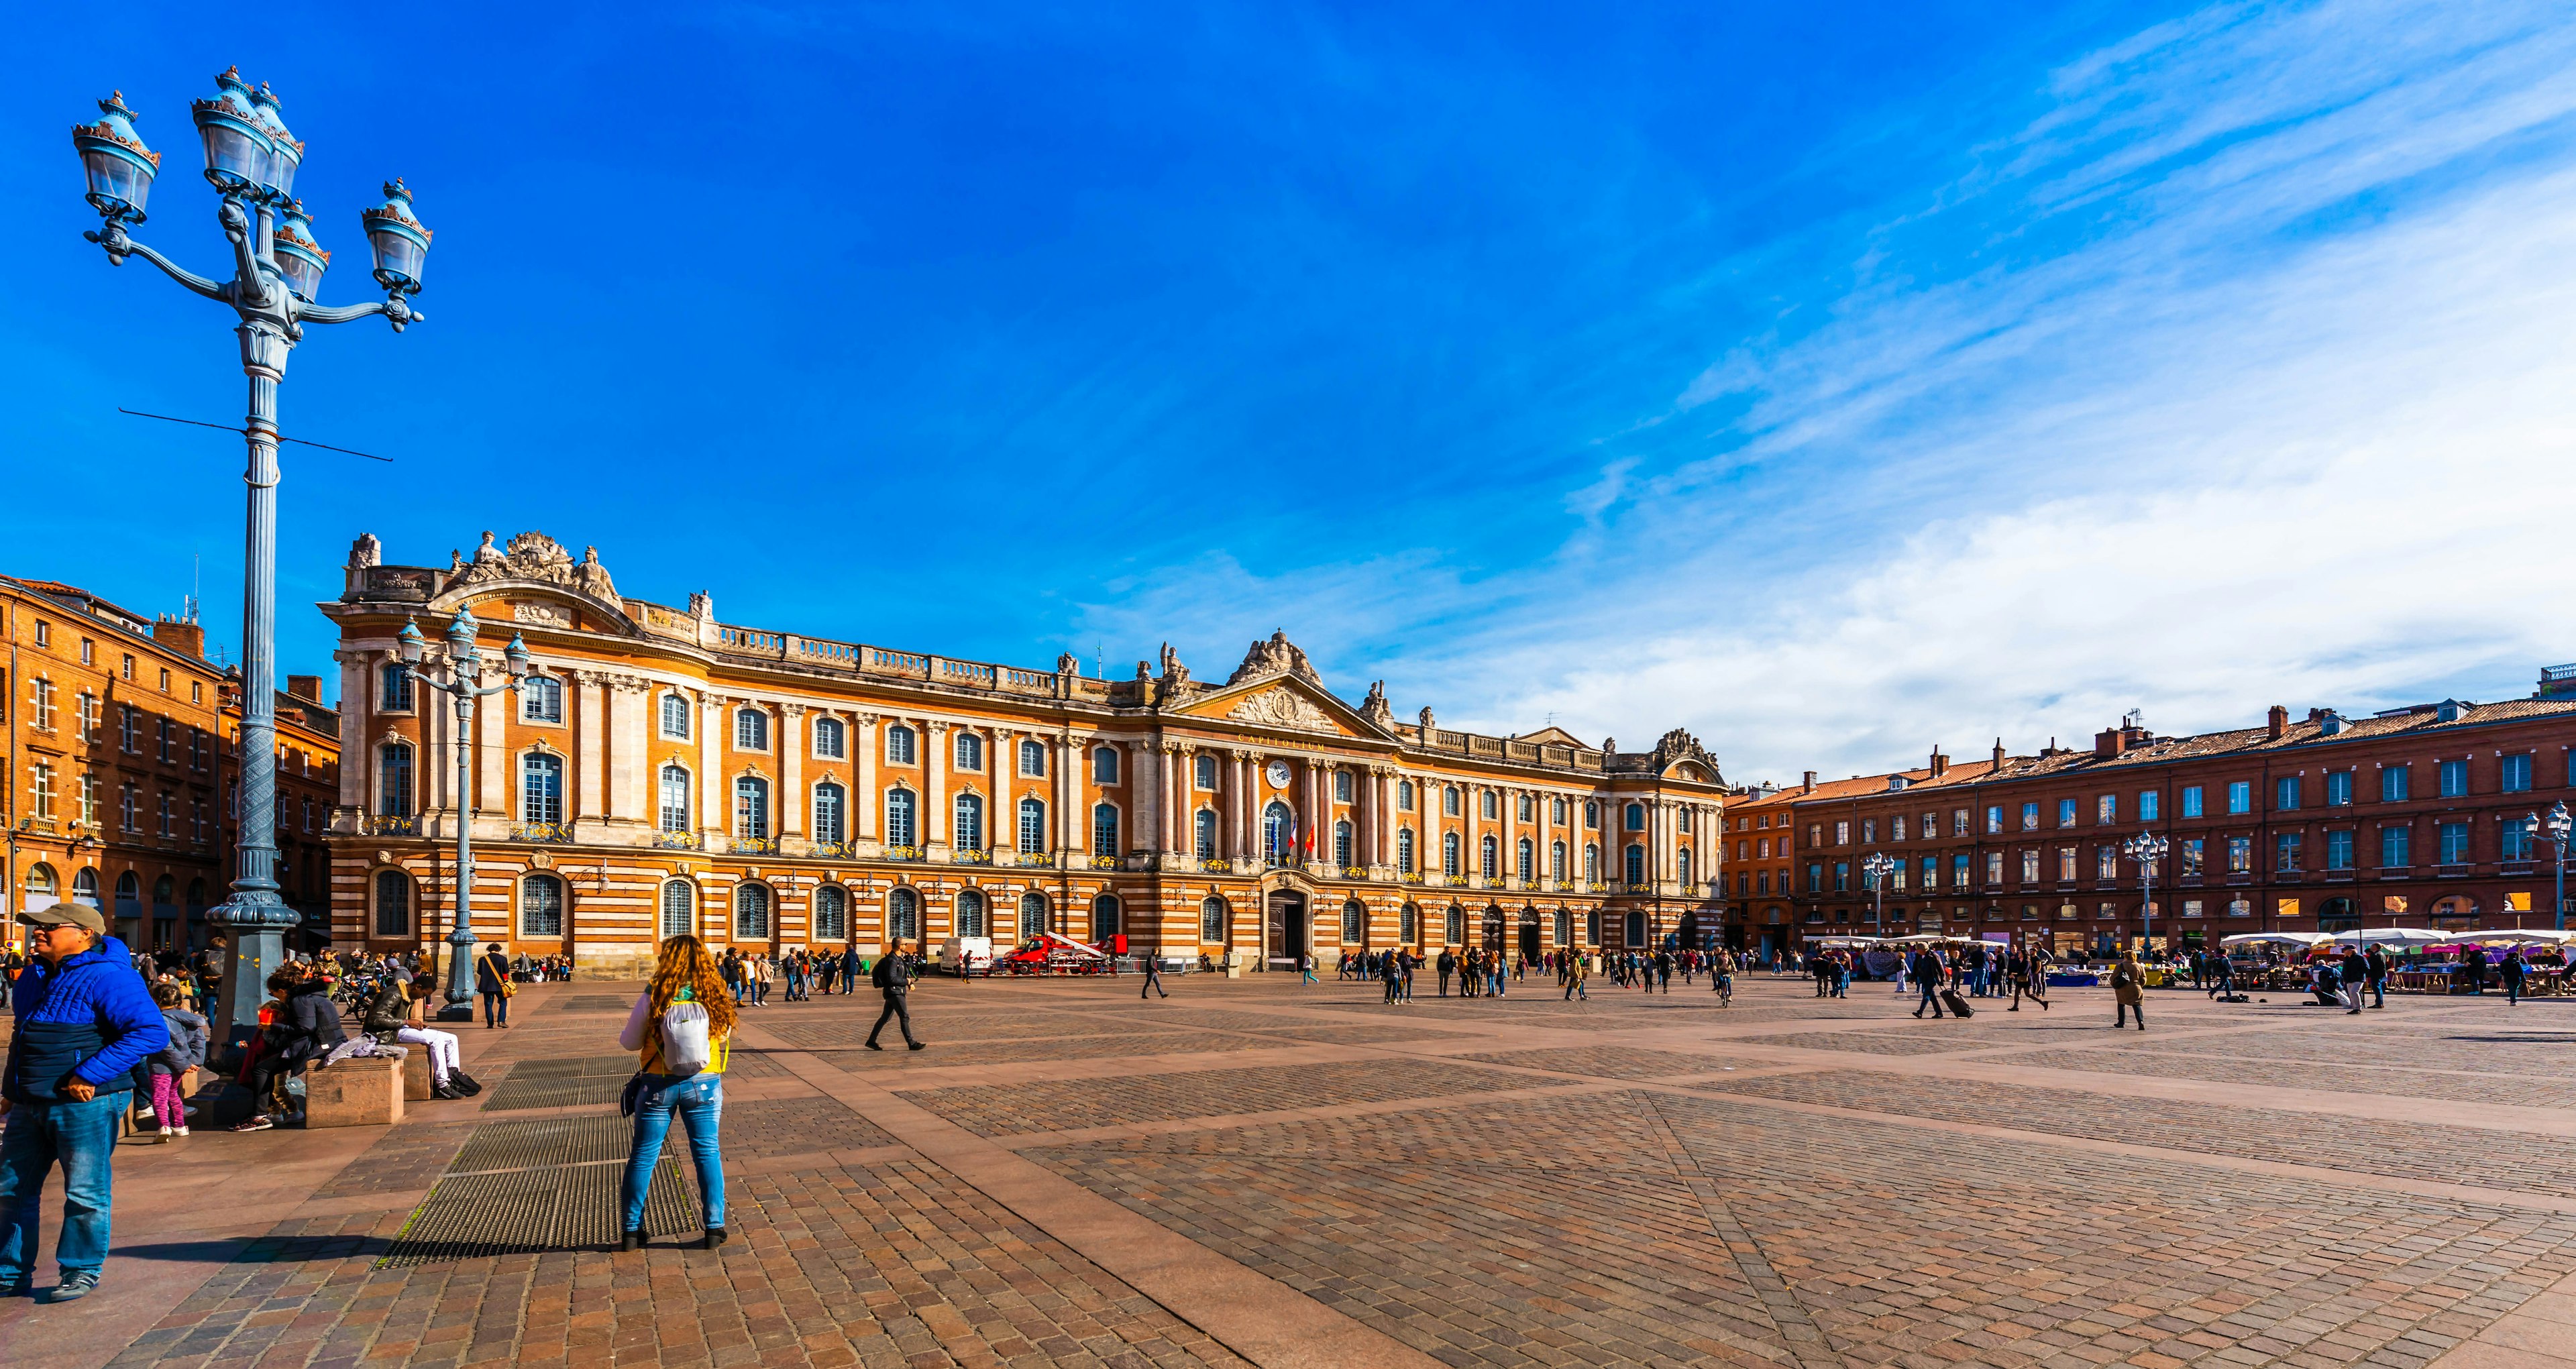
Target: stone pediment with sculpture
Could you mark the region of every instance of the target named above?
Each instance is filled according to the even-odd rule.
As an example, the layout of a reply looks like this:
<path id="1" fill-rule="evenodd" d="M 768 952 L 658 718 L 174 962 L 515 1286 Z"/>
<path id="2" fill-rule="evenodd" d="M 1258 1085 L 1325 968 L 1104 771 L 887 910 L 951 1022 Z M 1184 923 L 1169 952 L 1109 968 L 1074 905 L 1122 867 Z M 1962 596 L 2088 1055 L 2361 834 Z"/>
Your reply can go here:
<path id="1" fill-rule="evenodd" d="M 1305 653 L 1287 640 L 1283 632 L 1255 642 L 1223 686 L 1212 687 L 1194 682 L 1168 643 L 1161 649 L 1162 672 L 1155 691 L 1158 703 L 1191 716 L 1220 718 L 1257 727 L 1348 737 L 1364 736 L 1373 731 L 1393 737 L 1393 716 L 1385 701 L 1382 682 L 1373 685 L 1366 705 L 1357 711 L 1327 690 Z"/>
<path id="2" fill-rule="evenodd" d="M 516 534 L 502 545 L 488 529 L 472 556 L 454 550 L 445 572 L 430 572 L 436 579 L 431 608 L 454 607 L 469 599 L 505 598 L 510 604 L 514 622 L 571 630 L 581 627 L 585 618 L 610 630 L 631 635 L 637 630 L 595 547 L 586 547 L 578 560 L 545 533 L 532 530 Z M 352 571 L 375 564 L 376 538 L 367 534 L 352 548 Z M 531 586 L 544 592 L 523 598 L 507 591 Z"/>

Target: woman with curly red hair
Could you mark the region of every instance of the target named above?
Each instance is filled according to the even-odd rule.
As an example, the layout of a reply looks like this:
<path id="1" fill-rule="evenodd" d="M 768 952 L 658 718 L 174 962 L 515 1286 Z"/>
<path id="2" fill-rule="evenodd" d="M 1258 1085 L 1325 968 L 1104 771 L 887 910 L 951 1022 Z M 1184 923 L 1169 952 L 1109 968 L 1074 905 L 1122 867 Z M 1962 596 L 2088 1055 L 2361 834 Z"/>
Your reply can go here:
<path id="1" fill-rule="evenodd" d="M 685 1123 L 704 1209 L 704 1249 L 724 1243 L 725 1196 L 718 1136 L 723 1106 L 722 1078 L 737 1017 L 736 1002 L 723 983 L 718 961 L 698 937 L 682 934 L 661 942 L 654 970 L 618 1039 L 622 1048 L 639 1051 L 640 1071 L 634 1087 L 634 1135 L 622 1186 L 622 1251 L 643 1249 L 646 1194 L 674 1115 Z M 694 1004 L 704 1012 L 707 1056 L 703 1063 L 670 1057 L 684 1048 L 666 1029 L 674 1004 Z"/>

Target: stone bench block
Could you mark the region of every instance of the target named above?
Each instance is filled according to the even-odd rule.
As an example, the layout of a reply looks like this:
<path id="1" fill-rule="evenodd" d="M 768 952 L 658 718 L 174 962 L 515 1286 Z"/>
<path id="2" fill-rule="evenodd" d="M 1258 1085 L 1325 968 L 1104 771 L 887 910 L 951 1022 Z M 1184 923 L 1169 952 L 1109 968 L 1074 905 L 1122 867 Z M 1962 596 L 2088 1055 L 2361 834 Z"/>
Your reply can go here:
<path id="1" fill-rule="evenodd" d="M 381 1057 L 352 1057 L 330 1067 L 310 1070 L 306 1075 L 306 1128 L 389 1125 L 400 1122 L 404 1116 L 405 1090 L 398 1060 Z"/>
<path id="2" fill-rule="evenodd" d="M 429 1050 L 426 1045 L 408 1045 L 403 1063 L 403 1096 L 406 1102 L 429 1101 L 432 1096 L 433 1076 Z"/>

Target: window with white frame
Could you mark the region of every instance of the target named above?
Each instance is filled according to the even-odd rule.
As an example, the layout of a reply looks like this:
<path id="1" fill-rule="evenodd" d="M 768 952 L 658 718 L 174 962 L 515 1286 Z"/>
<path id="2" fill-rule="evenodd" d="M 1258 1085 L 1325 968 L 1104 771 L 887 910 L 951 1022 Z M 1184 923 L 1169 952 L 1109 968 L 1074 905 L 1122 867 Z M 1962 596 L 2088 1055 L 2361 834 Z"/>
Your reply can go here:
<path id="1" fill-rule="evenodd" d="M 1228 905 L 1221 897 L 1210 896 L 1201 902 L 1201 940 L 1205 943 L 1224 943 L 1228 938 Z"/>
<path id="2" fill-rule="evenodd" d="M 1414 783 L 1409 779 L 1400 779 L 1397 786 L 1397 805 L 1400 810 L 1409 812 L 1414 810 L 1416 805 L 1416 795 Z"/>
<path id="3" fill-rule="evenodd" d="M 659 902 L 660 936 L 666 939 L 675 936 L 696 934 L 697 887 L 686 879 L 672 879 L 662 884 Z"/>
<path id="4" fill-rule="evenodd" d="M 917 798 L 911 789 L 899 786 L 887 790 L 885 797 L 885 841 L 892 846 L 908 848 L 917 846 Z"/>
<path id="5" fill-rule="evenodd" d="M 691 829 L 691 779 L 689 771 L 677 764 L 666 764 L 659 772 L 657 829 L 665 833 L 684 833 Z"/>
<path id="6" fill-rule="evenodd" d="M 747 706 L 736 710 L 734 749 L 746 751 L 765 751 L 769 749 L 769 716 L 763 709 Z"/>
<path id="7" fill-rule="evenodd" d="M 735 814 L 735 837 L 745 840 L 766 840 L 769 836 L 769 785 L 765 778 L 754 775 L 738 776 L 734 784 Z"/>
<path id="8" fill-rule="evenodd" d="M 1397 845 L 1398 870 L 1401 875 L 1413 875 L 1417 869 L 1416 835 L 1412 828 L 1399 829 Z"/>
<path id="9" fill-rule="evenodd" d="M 888 764 L 909 766 L 916 763 L 917 749 L 917 734 L 911 727 L 901 724 L 895 724 L 888 727 L 885 734 L 885 759 Z"/>
<path id="10" fill-rule="evenodd" d="M 1196 858 L 1204 861 L 1217 859 L 1218 816 L 1213 810 L 1200 809 L 1193 816 L 1193 851 Z"/>
<path id="11" fill-rule="evenodd" d="M 1024 739 L 1018 744 L 1019 773 L 1022 777 L 1041 778 L 1046 774 L 1046 748 L 1042 742 L 1034 739 Z"/>
<path id="12" fill-rule="evenodd" d="M 954 764 L 955 768 L 962 771 L 981 771 L 984 767 L 984 739 L 979 733 L 960 731 L 955 734 L 953 746 Z"/>
<path id="13" fill-rule="evenodd" d="M 1055 930 L 1050 920 L 1050 905 L 1045 895 L 1033 890 L 1022 893 L 1019 903 L 1019 934 L 1024 938 L 1032 937 L 1042 930 Z"/>
<path id="14" fill-rule="evenodd" d="M 1442 872 L 1445 877 L 1455 878 L 1461 874 L 1460 834 L 1454 832 L 1442 833 Z"/>
<path id="15" fill-rule="evenodd" d="M 984 802 L 981 796 L 969 793 L 956 796 L 953 806 L 953 845 L 961 851 L 979 851 L 984 849 Z"/>
<path id="16" fill-rule="evenodd" d="M 395 817 L 408 816 L 413 812 L 413 749 L 405 742 L 387 742 L 378 747 L 377 813 L 381 816 Z"/>
<path id="17" fill-rule="evenodd" d="M 815 841 L 831 845 L 839 845 L 847 842 L 846 805 L 846 791 L 840 784 L 827 780 L 815 784 L 812 796 L 812 836 Z"/>
<path id="18" fill-rule="evenodd" d="M 767 885 L 746 881 L 736 887 L 734 901 L 735 918 L 734 935 L 737 941 L 765 940 L 770 936 L 772 895 Z"/>
<path id="19" fill-rule="evenodd" d="M 542 674 L 531 674 L 522 680 L 519 690 L 523 722 L 559 723 L 563 721 L 563 688 L 560 678 Z"/>
<path id="20" fill-rule="evenodd" d="M 1333 775 L 1333 790 L 1335 802 L 1353 802 L 1354 792 L 1354 780 L 1352 774 L 1345 770 L 1336 770 Z"/>
<path id="21" fill-rule="evenodd" d="M 1567 873 L 1566 867 L 1567 847 L 1563 841 L 1550 842 L 1549 859 L 1549 879 L 1560 882 L 1565 880 Z"/>
<path id="22" fill-rule="evenodd" d="M 1480 842 L 1479 873 L 1485 879 L 1493 879 L 1498 877 L 1500 872 L 1498 866 L 1499 844 L 1497 838 L 1491 835 L 1485 835 Z"/>
<path id="23" fill-rule="evenodd" d="M 1530 838 L 1518 838 L 1516 854 L 1516 869 L 1518 877 L 1525 882 L 1535 878 L 1535 844 Z"/>
<path id="24" fill-rule="evenodd" d="M 958 894 L 955 908 L 956 934 L 961 937 L 986 937 L 986 898 L 979 890 L 967 889 Z"/>
<path id="25" fill-rule="evenodd" d="M 1356 899 L 1350 899 L 1344 904 L 1342 912 L 1342 941 L 1347 944 L 1366 944 L 1367 918 L 1365 906 Z"/>
<path id="26" fill-rule="evenodd" d="M 1487 789 L 1480 793 L 1480 813 L 1484 820 L 1496 820 L 1499 816 L 1499 796 L 1495 790 Z"/>
<path id="27" fill-rule="evenodd" d="M 919 895 L 909 888 L 897 888 L 888 894 L 888 931 L 890 936 L 898 941 L 917 939 L 920 935 L 919 920 Z"/>
<path id="28" fill-rule="evenodd" d="M 1212 792 L 1218 789 L 1218 760 L 1215 756 L 1202 753 L 1193 758 L 1193 783 L 1196 790 Z"/>
<path id="29" fill-rule="evenodd" d="M 379 689 L 379 712 L 410 712 L 414 707 L 413 680 L 409 668 L 399 660 L 382 665 L 378 671 Z"/>
<path id="30" fill-rule="evenodd" d="M 1093 749 L 1092 756 L 1093 782 L 1097 784 L 1115 784 L 1119 782 L 1119 752 L 1113 747 L 1104 745 Z"/>
<path id="31" fill-rule="evenodd" d="M 824 885 L 817 889 L 814 896 L 814 933 L 817 938 L 825 940 L 845 940 L 848 935 L 848 894 L 838 885 Z"/>
<path id="32" fill-rule="evenodd" d="M 1046 851 L 1046 804 L 1041 800 L 1033 796 L 1022 798 L 1018 804 L 1018 851 L 1023 854 L 1038 854 Z"/>
<path id="33" fill-rule="evenodd" d="M 563 933 L 565 890 L 561 880 L 549 874 L 532 874 L 523 879 L 521 893 L 521 936 L 535 938 L 560 938 Z"/>
<path id="34" fill-rule="evenodd" d="M 666 692 L 660 696 L 659 714 L 661 735 L 667 739 L 688 740 L 692 734 L 692 708 L 685 696 L 675 692 Z"/>
<path id="35" fill-rule="evenodd" d="M 1354 835 L 1353 825 L 1348 820 L 1337 820 L 1333 827 L 1333 843 L 1334 861 L 1339 866 L 1347 868 L 1355 864 Z"/>
<path id="36" fill-rule="evenodd" d="M 1588 883 L 1600 883 L 1600 847 L 1594 843 L 1586 843 L 1583 849 L 1583 878 Z"/>
<path id="37" fill-rule="evenodd" d="M 1114 804 L 1103 802 L 1094 806 L 1092 813 L 1093 850 L 1099 855 L 1114 857 L 1122 853 L 1119 838 L 1119 811 Z"/>
<path id="38" fill-rule="evenodd" d="M 846 758 L 846 726 L 840 720 L 826 716 L 815 718 L 812 727 L 812 754 L 819 759 L 841 760 Z"/>
<path id="39" fill-rule="evenodd" d="M 1446 786 L 1443 791 L 1443 813 L 1448 816 L 1460 816 L 1462 809 L 1460 791 L 1454 786 Z"/>
<path id="40" fill-rule="evenodd" d="M 563 759 L 559 756 L 540 752 L 527 754 L 523 761 L 521 822 L 531 825 L 555 825 L 564 821 Z"/>

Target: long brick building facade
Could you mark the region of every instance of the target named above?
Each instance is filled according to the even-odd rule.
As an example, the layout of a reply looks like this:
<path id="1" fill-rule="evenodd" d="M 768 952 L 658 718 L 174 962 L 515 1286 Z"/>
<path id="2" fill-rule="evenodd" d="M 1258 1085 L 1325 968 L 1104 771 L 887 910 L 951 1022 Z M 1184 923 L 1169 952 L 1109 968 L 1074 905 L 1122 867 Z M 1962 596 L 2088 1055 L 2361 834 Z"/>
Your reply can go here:
<path id="1" fill-rule="evenodd" d="M 584 974 L 631 974 L 660 936 L 692 930 L 716 943 L 775 949 L 984 937 L 1003 947 L 1045 928 L 1094 942 L 1123 934 L 1136 949 L 1275 967 L 1358 947 L 1634 945 L 1715 933 L 1727 791 L 1715 759 L 1679 730 L 1639 752 L 1589 746 L 1558 729 L 1498 738 L 1440 728 L 1428 708 L 1401 722 L 1377 686 L 1356 706 L 1333 693 L 1284 635 L 1257 642 L 1224 681 L 1196 679 L 1170 649 L 1123 681 L 1084 677 L 1071 657 L 1034 670 L 724 624 L 703 594 L 683 608 L 620 595 L 594 554 L 577 561 L 543 534 L 526 533 L 439 566 L 386 565 L 372 536 L 354 546 L 342 598 L 320 607 L 338 623 L 347 752 L 331 835 L 336 942 L 375 950 L 428 945 L 446 932 L 455 821 L 470 821 L 477 853 L 472 916 L 483 936 L 531 953 L 570 952 Z M 411 621 L 435 642 L 460 613 L 492 649 L 520 634 L 540 673 L 523 692 L 488 699 L 475 716 L 466 793 L 454 793 L 454 716 L 400 666 L 397 633 Z"/>
<path id="2" fill-rule="evenodd" d="M 1790 946 L 1815 934 L 1933 931 L 2043 938 L 2060 951 L 2097 950 L 2148 934 L 2170 946 L 2210 944 L 2233 932 L 2407 926 L 2462 930 L 2552 925 L 2556 854 L 2532 820 L 2576 793 L 2576 700 L 2557 696 L 2548 677 L 2532 698 L 2480 704 L 2449 700 L 2355 717 L 2317 708 L 2298 718 L 2275 706 L 2260 727 L 2160 738 L 2130 719 L 2097 735 L 2093 745 L 1956 765 L 1936 752 L 1922 768 L 1744 796 L 1729 806 L 1729 916 L 1768 945 Z M 2142 869 L 2123 843 L 2145 832 L 2165 839 L 2166 856 Z M 1870 857 L 1886 857 L 1882 880 L 1870 879 Z"/>

